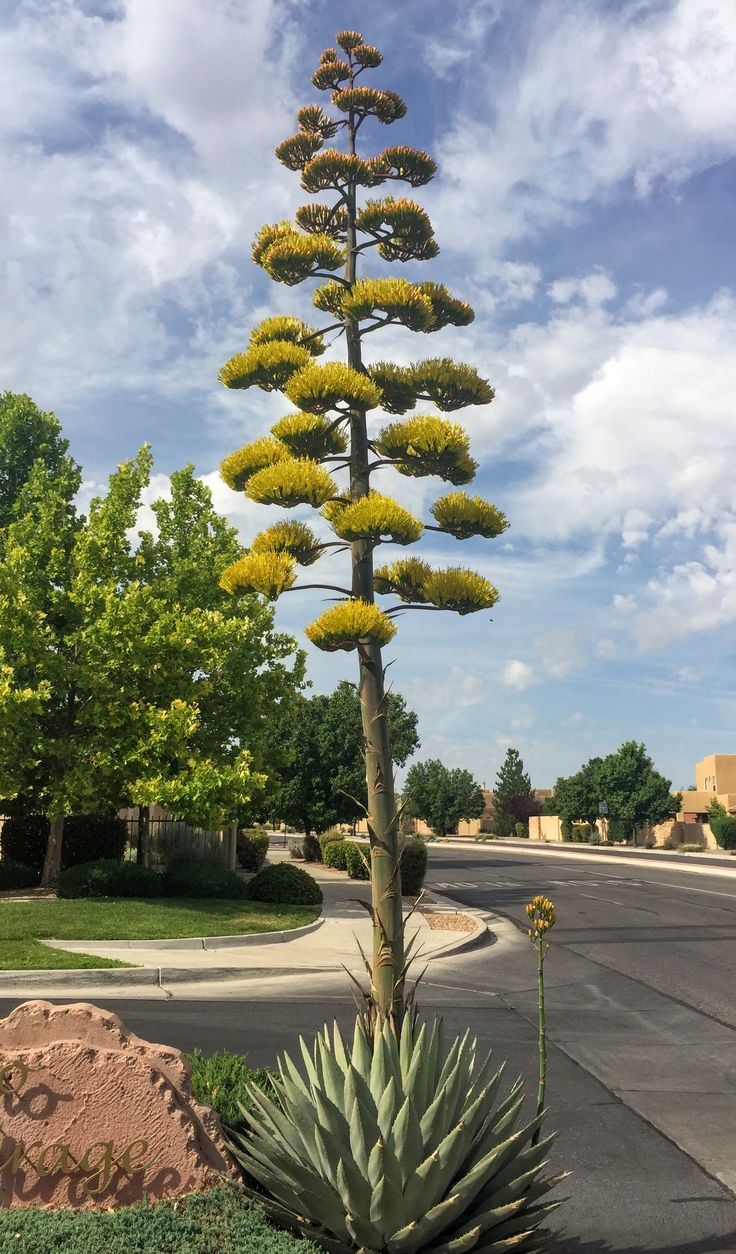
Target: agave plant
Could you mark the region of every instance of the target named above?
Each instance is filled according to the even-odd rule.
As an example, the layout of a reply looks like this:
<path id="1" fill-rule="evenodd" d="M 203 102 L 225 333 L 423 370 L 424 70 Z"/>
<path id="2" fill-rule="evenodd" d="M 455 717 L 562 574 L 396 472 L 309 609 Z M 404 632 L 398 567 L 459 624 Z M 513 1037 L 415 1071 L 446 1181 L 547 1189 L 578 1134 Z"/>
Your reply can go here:
<path id="1" fill-rule="evenodd" d="M 319 1033 L 311 1053 L 302 1039 L 303 1074 L 288 1055 L 279 1060 L 279 1078 L 274 1080 L 275 1101 L 251 1086 L 252 1109 L 241 1108 L 249 1131 L 232 1135 L 231 1150 L 250 1176 L 268 1191 L 267 1198 L 250 1190 L 277 1222 L 299 1231 L 332 1254 L 413 1254 L 422 1250 L 434 1254 L 498 1254 L 502 1251 L 542 1251 L 547 1243 L 539 1223 L 560 1203 L 542 1199 L 563 1178 L 540 1178 L 552 1136 L 531 1144 L 542 1116 L 518 1128 L 523 1096 L 520 1080 L 500 1097 L 504 1066 L 496 1069 L 489 1052 L 484 1058 L 468 1032 L 446 1047 L 440 1019 L 430 1027 L 406 1015 L 399 1037 L 388 1019 L 369 1036 L 358 1019 L 351 1045 L 346 1045 L 336 1025 Z"/>

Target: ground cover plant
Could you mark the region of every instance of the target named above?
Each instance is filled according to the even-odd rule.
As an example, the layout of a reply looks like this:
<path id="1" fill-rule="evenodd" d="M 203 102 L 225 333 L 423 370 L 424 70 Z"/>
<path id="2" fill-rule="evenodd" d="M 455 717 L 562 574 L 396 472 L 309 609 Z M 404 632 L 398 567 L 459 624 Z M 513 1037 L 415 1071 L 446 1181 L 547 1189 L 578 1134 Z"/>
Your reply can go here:
<path id="1" fill-rule="evenodd" d="M 253 1101 L 249 1086 L 254 1085 L 267 1094 L 273 1094 L 273 1072 L 267 1068 L 250 1069 L 245 1055 L 225 1050 L 206 1055 L 196 1048 L 188 1057 L 192 1070 L 192 1090 L 196 1099 L 213 1107 L 226 1127 L 237 1132 L 245 1127 L 243 1108 L 250 1109 Z"/>
<path id="2" fill-rule="evenodd" d="M 253 1088 L 247 1133 L 235 1141 L 242 1163 L 268 1192 L 267 1207 L 279 1221 L 299 1228 L 335 1254 L 359 1249 L 380 1252 L 539 1250 L 550 1182 L 542 1175 L 549 1138 L 532 1145 L 540 1118 L 519 1127 L 521 1088 L 500 1097 L 500 1080 L 468 1035 L 445 1045 L 440 1027 L 407 1012 L 400 817 L 397 807 L 382 649 L 395 637 L 397 616 L 411 610 L 473 613 L 492 607 L 498 590 L 481 574 L 455 566 L 437 570 L 416 556 L 373 565 L 380 544 L 413 545 L 428 528 L 459 540 L 502 535 L 508 520 L 494 504 L 456 489 L 473 480 L 476 469 L 465 430 L 443 414 L 493 400 L 493 388 L 472 368 L 441 356 L 401 365 L 364 356 L 364 339 L 387 326 L 427 334 L 473 321 L 473 310 L 438 282 L 358 274 L 358 264 L 373 251 L 383 262 L 427 261 L 439 252 L 431 223 L 422 206 L 405 197 L 367 195 L 382 185 L 403 182 L 417 188 L 430 181 L 436 168 L 429 154 L 402 145 L 364 154 L 363 138 L 403 118 L 407 106 L 396 92 L 363 84 L 363 74 L 381 65 L 383 55 L 356 31 L 345 30 L 323 54 L 311 80 L 316 90 L 330 93 L 331 109 L 309 102 L 296 113 L 299 130 L 276 148 L 277 159 L 300 176 L 303 190 L 328 197 L 297 208 L 294 220 L 265 225 L 254 240 L 252 258 L 276 281 L 290 286 L 317 277 L 313 303 L 325 317 L 318 327 L 286 314 L 267 318 L 252 330 L 246 351 L 237 351 L 223 367 L 219 379 L 230 388 L 283 392 L 294 408 L 272 426 L 270 435 L 249 442 L 225 459 L 220 470 L 227 485 L 258 503 L 319 509 L 332 538 L 324 539 L 302 521 L 280 521 L 253 539 L 248 555 L 224 571 L 221 584 L 233 594 L 258 592 L 269 600 L 307 586 L 326 588 L 337 601 L 305 629 L 313 645 L 326 651 L 356 652 L 365 766 L 373 933 L 370 985 L 350 1043 L 327 1029 L 303 1049 L 303 1071 L 287 1057 L 281 1063 L 275 1102 Z M 376 487 L 375 476 L 388 466 L 406 477 L 436 476 L 453 487 L 431 505 L 432 523 L 425 523 Z M 312 567 L 327 550 L 350 553 L 350 578 L 343 583 L 297 583 L 299 567 Z M 372 411 L 401 416 L 426 401 L 440 411 L 376 424 Z M 344 341 L 346 359 L 317 362 L 329 345 Z M 376 605 L 376 595 L 389 597 L 387 609 Z"/>

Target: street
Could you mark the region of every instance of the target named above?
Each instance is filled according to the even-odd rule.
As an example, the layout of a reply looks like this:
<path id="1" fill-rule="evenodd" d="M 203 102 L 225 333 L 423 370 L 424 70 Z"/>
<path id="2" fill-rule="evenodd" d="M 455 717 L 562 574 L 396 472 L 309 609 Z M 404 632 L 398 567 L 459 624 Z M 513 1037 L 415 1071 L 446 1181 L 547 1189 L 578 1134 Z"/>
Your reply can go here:
<path id="1" fill-rule="evenodd" d="M 536 1070 L 536 996 L 534 955 L 527 938 L 523 905 L 539 891 L 551 897 L 559 912 L 547 965 L 548 1030 L 551 1042 L 548 1096 L 550 1128 L 559 1129 L 552 1166 L 573 1172 L 562 1191 L 571 1198 L 552 1219 L 560 1254 L 734 1254 L 736 1249 L 736 1020 L 732 973 L 736 950 L 736 898 L 728 872 L 680 870 L 656 864 L 507 847 L 492 843 L 474 847 L 431 846 L 428 886 L 469 906 L 495 914 L 495 944 L 431 964 L 419 988 L 423 1011 L 442 1014 L 450 1032 L 468 1027 L 509 1062 L 509 1081 L 522 1072 L 533 1101 Z M 347 1025 L 354 1009 L 347 978 L 327 974 L 254 980 L 232 992 L 212 990 L 210 999 L 157 1001 L 105 999 L 135 1032 L 186 1049 L 238 1049 L 255 1065 L 272 1063 L 276 1054 L 333 1017 Z M 4 1000 L 0 1011 L 7 1014 L 14 1002 Z"/>

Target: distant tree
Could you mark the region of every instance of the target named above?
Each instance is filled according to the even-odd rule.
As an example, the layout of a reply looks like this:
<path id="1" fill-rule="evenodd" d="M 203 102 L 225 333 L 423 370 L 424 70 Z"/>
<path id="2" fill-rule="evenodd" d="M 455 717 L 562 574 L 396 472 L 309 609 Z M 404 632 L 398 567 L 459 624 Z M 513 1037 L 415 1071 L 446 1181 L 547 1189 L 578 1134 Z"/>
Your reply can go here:
<path id="1" fill-rule="evenodd" d="M 599 818 L 601 802 L 606 804 L 610 830 L 632 838 L 637 829 L 648 823 L 655 824 L 675 816 L 681 806 L 681 796 L 671 794 L 671 782 L 656 771 L 644 745 L 632 741 L 623 743 L 616 752 L 604 758 L 595 758 L 586 763 L 576 775 L 558 780 L 555 786 L 555 798 L 562 821 L 568 824 L 576 820 L 594 824 Z"/>
<path id="2" fill-rule="evenodd" d="M 42 883 L 50 885 L 58 879 L 65 816 L 158 801 L 191 822 L 229 822 L 264 780 L 250 745 L 258 741 L 258 722 L 278 714 L 271 699 L 278 686 L 285 693 L 301 682 L 301 654 L 287 666 L 294 642 L 273 632 L 272 611 L 251 596 L 238 608 L 221 590 L 212 591 L 212 576 L 232 559 L 234 541 L 188 470 L 172 484 L 173 500 L 157 509 L 161 533 L 135 544 L 134 527 L 143 492 L 150 479 L 151 454 L 145 449 L 111 476 L 106 495 L 93 501 L 87 519 L 78 516 L 72 500 L 74 485 L 37 458 L 15 504 L 13 520 L 3 534 L 4 561 L 0 569 L 0 797 L 33 799 L 34 808 L 51 820 Z M 194 565 L 198 543 L 202 544 L 199 573 L 210 577 L 207 602 L 197 607 Z M 211 543 L 197 529 L 197 512 Z"/>
<path id="3" fill-rule="evenodd" d="M 337 823 L 353 823 L 366 814 L 367 802 L 362 722 L 359 695 L 354 685 L 342 680 L 333 693 L 302 697 L 297 714 L 292 720 L 284 742 L 288 763 L 275 804 L 279 818 L 306 832 L 322 831 Z M 388 720 L 395 762 L 402 766 L 419 746 L 416 714 L 406 708 L 404 697 L 390 692 L 387 696 Z"/>
<path id="4" fill-rule="evenodd" d="M 469 771 L 458 768 L 448 769 L 439 760 L 433 759 L 423 763 L 417 763 L 408 770 L 404 788 L 405 811 L 408 817 L 415 817 L 425 820 L 434 834 L 443 837 L 456 829 L 459 821 L 480 817 L 486 803 L 480 786 Z"/>
<path id="5" fill-rule="evenodd" d="M 534 796 L 529 775 L 525 772 L 523 762 L 517 749 L 509 748 L 497 774 L 494 792 L 494 829 L 497 835 L 509 835 L 513 833 L 517 823 L 527 824 L 531 814 L 538 812 L 539 806 Z"/>

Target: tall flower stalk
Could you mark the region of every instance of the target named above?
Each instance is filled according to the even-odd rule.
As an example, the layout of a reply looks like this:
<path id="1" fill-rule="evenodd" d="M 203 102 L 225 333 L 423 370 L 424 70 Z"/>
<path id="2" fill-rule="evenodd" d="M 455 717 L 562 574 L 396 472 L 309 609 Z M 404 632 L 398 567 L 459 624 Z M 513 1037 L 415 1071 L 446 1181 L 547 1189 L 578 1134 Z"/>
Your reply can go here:
<path id="1" fill-rule="evenodd" d="M 303 190 L 330 198 L 299 206 L 294 220 L 265 225 L 254 240 L 252 257 L 275 281 L 291 285 L 319 278 L 312 303 L 331 320 L 317 328 L 294 316 L 272 316 L 253 329 L 246 351 L 234 354 L 219 374 L 225 387 L 282 391 L 296 409 L 273 425 L 270 436 L 247 443 L 222 462 L 223 479 L 254 501 L 290 508 L 307 505 L 320 510 L 335 538 L 325 542 L 302 522 L 279 523 L 254 538 L 249 555 L 225 571 L 222 584 L 232 592 L 256 591 L 271 599 L 301 587 L 324 587 L 337 594 L 337 603 L 305 629 L 312 643 L 322 649 L 357 652 L 367 785 L 373 939 L 370 999 L 379 1017 L 402 1021 L 406 964 L 401 888 L 401 847 L 381 649 L 395 636 L 395 615 L 408 609 L 447 610 L 462 615 L 491 607 L 499 597 L 496 588 L 483 576 L 456 566 L 436 571 L 415 557 L 373 566 L 379 544 L 414 544 L 428 528 L 461 539 L 499 536 L 509 525 L 500 510 L 482 498 L 451 490 L 432 504 L 433 523 L 423 523 L 392 498 L 374 489 L 373 477 L 388 465 L 410 477 L 433 475 L 456 487 L 472 481 L 477 468 L 464 429 L 441 414 L 493 400 L 493 389 L 473 368 L 441 356 L 407 365 L 365 360 L 366 337 L 391 326 L 426 334 L 473 321 L 473 309 L 438 283 L 385 276 L 362 277 L 361 265 L 374 252 L 383 262 L 426 262 L 439 252 L 429 217 L 415 201 L 402 197 L 368 198 L 365 193 L 385 183 L 405 182 L 414 189 L 431 181 L 437 167 L 427 152 L 393 145 L 369 156 L 361 141 L 374 125 L 389 126 L 405 116 L 406 104 L 394 91 L 363 85 L 363 75 L 381 65 L 382 54 L 356 31 L 343 31 L 321 57 L 311 83 L 330 96 L 332 112 L 310 103 L 297 111 L 299 130 L 276 147 L 276 156 L 286 167 L 299 173 Z M 350 587 L 296 582 L 297 571 L 334 549 L 350 551 Z M 375 410 L 402 416 L 423 400 L 440 411 L 391 422 L 376 432 L 367 415 Z M 328 335 L 343 342 L 343 359 L 319 363 Z M 395 604 L 379 609 L 375 595 L 392 597 Z"/>
<path id="2" fill-rule="evenodd" d="M 547 1050 L 544 969 L 545 959 L 550 946 L 546 939 L 546 934 L 556 923 L 556 915 L 553 903 L 542 895 L 537 895 L 525 908 L 530 923 L 528 935 L 537 955 L 538 1032 L 538 1069 L 537 1118 L 541 1120 L 544 1111 L 546 1091 L 547 1067 Z M 533 1135 L 532 1144 L 536 1144 L 540 1133 L 539 1125 Z"/>

